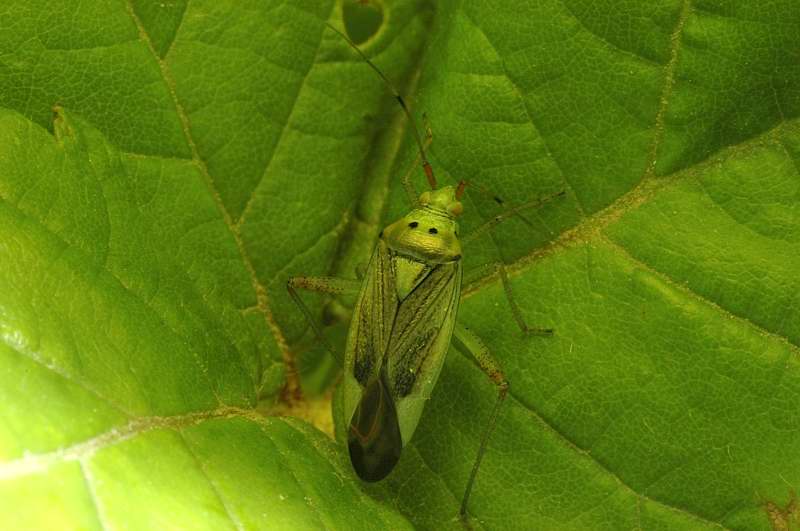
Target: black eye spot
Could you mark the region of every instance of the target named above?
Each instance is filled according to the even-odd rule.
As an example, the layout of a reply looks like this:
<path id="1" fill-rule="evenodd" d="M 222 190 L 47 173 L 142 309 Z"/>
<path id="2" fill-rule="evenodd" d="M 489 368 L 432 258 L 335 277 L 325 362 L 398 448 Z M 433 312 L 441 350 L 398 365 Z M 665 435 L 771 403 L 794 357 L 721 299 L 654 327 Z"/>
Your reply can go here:
<path id="1" fill-rule="evenodd" d="M 414 221 L 412 222 L 410 222 L 408 226 L 411 228 L 416 228 L 418 226 L 418 222 Z"/>
<path id="2" fill-rule="evenodd" d="M 431 234 L 437 234 L 438 232 L 439 231 L 435 228 L 434 227 L 430 228 L 428 232 Z"/>

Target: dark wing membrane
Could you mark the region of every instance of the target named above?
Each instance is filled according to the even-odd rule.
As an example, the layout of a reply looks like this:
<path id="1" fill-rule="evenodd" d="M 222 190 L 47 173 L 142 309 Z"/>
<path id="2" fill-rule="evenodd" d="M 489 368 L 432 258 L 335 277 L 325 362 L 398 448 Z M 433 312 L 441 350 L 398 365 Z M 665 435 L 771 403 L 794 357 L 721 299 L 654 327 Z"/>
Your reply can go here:
<path id="1" fill-rule="evenodd" d="M 379 240 L 371 259 L 362 289 L 362 295 L 353 318 L 357 320 L 356 325 L 354 348 L 353 375 L 362 387 L 377 377 L 388 343 L 393 321 L 398 307 L 394 274 L 390 252 L 383 241 Z"/>
<path id="2" fill-rule="evenodd" d="M 401 397 L 407 396 L 411 392 L 423 366 L 430 353 L 442 327 L 457 302 L 455 297 L 459 282 L 460 262 L 439 264 L 432 268 L 428 274 L 400 304 L 396 314 L 386 358 L 389 380 L 394 396 Z"/>
<path id="3" fill-rule="evenodd" d="M 348 433 L 348 448 L 354 469 L 362 480 L 372 482 L 381 480 L 392 470 L 399 459 L 402 449 L 402 439 L 395 405 L 387 387 L 385 371 L 381 371 L 381 375 L 368 383 L 350 422 Z"/>

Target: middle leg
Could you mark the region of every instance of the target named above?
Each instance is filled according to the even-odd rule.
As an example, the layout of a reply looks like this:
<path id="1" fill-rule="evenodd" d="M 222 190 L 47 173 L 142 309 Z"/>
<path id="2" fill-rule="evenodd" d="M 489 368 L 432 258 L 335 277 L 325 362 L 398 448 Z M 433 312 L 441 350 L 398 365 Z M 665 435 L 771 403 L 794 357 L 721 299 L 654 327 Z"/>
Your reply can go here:
<path id="1" fill-rule="evenodd" d="M 476 272 L 486 274 L 496 273 L 500 277 L 505 296 L 509 303 L 513 318 L 515 322 L 522 332 L 527 335 L 532 335 L 551 336 L 555 331 L 551 328 L 533 327 L 528 325 L 525 320 L 523 313 L 513 294 L 505 265 L 501 261 L 493 264 L 488 264 L 471 271 L 470 275 L 476 275 Z"/>

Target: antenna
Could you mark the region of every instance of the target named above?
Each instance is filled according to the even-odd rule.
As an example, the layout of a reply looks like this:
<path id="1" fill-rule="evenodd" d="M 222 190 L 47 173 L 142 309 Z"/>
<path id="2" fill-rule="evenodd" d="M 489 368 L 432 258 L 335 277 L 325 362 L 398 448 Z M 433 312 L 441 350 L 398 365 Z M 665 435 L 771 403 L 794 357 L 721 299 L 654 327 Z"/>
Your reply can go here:
<path id="1" fill-rule="evenodd" d="M 436 189 L 437 185 L 432 168 L 426 157 L 424 146 L 421 137 L 414 120 L 404 100 L 395 87 L 383 73 L 358 47 L 347 35 L 326 21 L 327 26 L 341 36 L 380 77 L 398 102 L 402 108 L 407 117 L 414 135 L 419 150 L 423 168 L 425 172 L 428 182 L 432 189 Z"/>

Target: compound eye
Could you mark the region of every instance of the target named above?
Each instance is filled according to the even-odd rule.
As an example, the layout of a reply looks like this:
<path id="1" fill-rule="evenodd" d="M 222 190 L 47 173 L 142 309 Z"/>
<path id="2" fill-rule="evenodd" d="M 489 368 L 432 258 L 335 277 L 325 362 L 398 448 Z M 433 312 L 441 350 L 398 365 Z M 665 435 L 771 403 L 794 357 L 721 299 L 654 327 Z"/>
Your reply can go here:
<path id="1" fill-rule="evenodd" d="M 454 216 L 458 216 L 462 214 L 463 212 L 463 206 L 461 202 L 456 202 L 449 207 L 449 212 Z"/>

